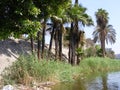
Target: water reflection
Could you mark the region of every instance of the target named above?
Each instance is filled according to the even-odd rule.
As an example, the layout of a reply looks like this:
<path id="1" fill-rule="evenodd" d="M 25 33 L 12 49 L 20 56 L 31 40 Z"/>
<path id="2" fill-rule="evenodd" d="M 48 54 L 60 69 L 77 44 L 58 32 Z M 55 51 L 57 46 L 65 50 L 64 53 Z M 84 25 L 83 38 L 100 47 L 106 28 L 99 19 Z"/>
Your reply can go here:
<path id="1" fill-rule="evenodd" d="M 117 73 L 104 74 L 98 77 L 89 79 L 90 80 L 86 80 L 80 79 L 73 83 L 68 82 L 66 83 L 61 83 L 56 85 L 51 89 L 54 90 L 120 90 L 120 72 L 115 72 Z"/>
<path id="2" fill-rule="evenodd" d="M 85 87 L 84 81 L 83 83 L 81 79 L 81 81 L 77 80 L 79 81 L 73 83 L 71 82 L 67 83 L 69 82 L 65 83 L 61 83 L 56 85 L 51 89 L 54 90 L 87 90 L 86 85 Z"/>
<path id="3" fill-rule="evenodd" d="M 107 74 L 102 74 L 102 75 L 96 78 L 95 78 L 88 82 L 86 84 L 87 89 L 85 90 L 108 90 L 107 81 Z"/>
<path id="4" fill-rule="evenodd" d="M 108 90 L 107 81 L 107 74 L 103 75 L 102 76 L 102 81 L 103 89 L 101 90 Z"/>
<path id="5" fill-rule="evenodd" d="M 108 90 L 120 90 L 120 72 L 116 73 L 113 73 L 108 75 L 107 84 L 108 82 L 107 87 L 108 85 Z"/>

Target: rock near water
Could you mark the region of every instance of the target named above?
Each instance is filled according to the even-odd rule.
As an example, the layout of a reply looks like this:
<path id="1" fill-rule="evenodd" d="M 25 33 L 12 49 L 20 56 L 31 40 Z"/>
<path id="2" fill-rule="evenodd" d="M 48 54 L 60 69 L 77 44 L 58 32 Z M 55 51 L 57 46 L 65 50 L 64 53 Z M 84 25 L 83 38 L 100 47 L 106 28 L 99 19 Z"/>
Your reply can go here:
<path id="1" fill-rule="evenodd" d="M 4 86 L 2 90 L 14 90 L 14 87 L 11 85 L 8 85 Z"/>

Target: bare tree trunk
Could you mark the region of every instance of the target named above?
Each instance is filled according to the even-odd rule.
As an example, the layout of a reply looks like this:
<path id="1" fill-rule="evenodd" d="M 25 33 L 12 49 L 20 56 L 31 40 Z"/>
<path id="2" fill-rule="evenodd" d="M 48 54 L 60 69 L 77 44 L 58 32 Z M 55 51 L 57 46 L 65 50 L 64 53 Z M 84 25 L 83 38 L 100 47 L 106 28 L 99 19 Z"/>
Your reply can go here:
<path id="1" fill-rule="evenodd" d="M 40 32 L 39 30 L 37 34 L 38 44 L 38 50 L 37 55 L 39 60 L 41 58 L 40 55 L 41 43 L 40 36 Z"/>
<path id="2" fill-rule="evenodd" d="M 46 20 L 44 20 L 44 24 L 42 36 L 42 49 L 41 58 L 45 57 L 44 56 L 44 52 L 45 42 L 45 34 L 46 24 Z"/>
<path id="3" fill-rule="evenodd" d="M 30 37 L 31 45 L 31 51 L 33 55 L 34 44 L 33 43 L 33 35 L 31 33 Z"/>
<path id="4" fill-rule="evenodd" d="M 71 38 L 69 41 L 69 46 L 68 57 L 69 58 L 68 61 L 71 65 L 71 55 L 72 57 L 71 53 L 72 49 L 71 51 Z M 71 36 L 71 35 L 70 34 L 70 36 Z"/>

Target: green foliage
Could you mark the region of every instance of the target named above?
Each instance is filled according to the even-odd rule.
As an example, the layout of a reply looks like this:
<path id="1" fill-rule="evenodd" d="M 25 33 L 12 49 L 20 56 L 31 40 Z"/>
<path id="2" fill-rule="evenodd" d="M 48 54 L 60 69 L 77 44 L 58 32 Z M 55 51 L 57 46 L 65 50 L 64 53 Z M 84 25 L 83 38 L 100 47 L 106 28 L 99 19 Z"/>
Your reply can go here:
<path id="1" fill-rule="evenodd" d="M 40 9 L 39 9 L 33 5 L 32 5 L 29 9 L 28 11 L 30 15 L 32 15 L 36 17 L 37 19 L 37 17 L 40 13 Z"/>
<path id="2" fill-rule="evenodd" d="M 95 14 L 95 15 L 97 19 L 97 24 L 104 29 L 104 28 L 108 22 L 109 17 L 108 16 L 109 13 L 105 10 L 101 8 L 99 9 L 98 10 Z"/>
<path id="3" fill-rule="evenodd" d="M 102 57 L 102 49 L 98 49 L 96 53 L 98 55 L 96 56 Z"/>
<path id="4" fill-rule="evenodd" d="M 27 32 L 25 33 L 30 32 L 27 34 L 31 34 L 29 35 L 33 34 L 31 35 L 36 36 L 38 31 L 40 30 L 41 26 L 40 22 L 38 21 L 32 21 L 28 19 L 26 20 L 22 20 L 21 23 L 21 30 L 22 28 L 23 32 Z"/>
<path id="5" fill-rule="evenodd" d="M 90 47 L 85 50 L 85 57 L 91 57 L 96 56 L 96 50 L 94 46 L 92 46 Z"/>
<path id="6" fill-rule="evenodd" d="M 87 77 L 85 76 L 90 75 L 94 73 L 99 73 L 113 71 L 120 70 L 120 61 L 118 60 L 111 59 L 107 58 L 101 58 L 95 57 L 97 58 L 90 57 L 92 58 L 87 58 L 81 61 L 81 64 L 78 66 L 72 66 L 69 64 L 63 62 L 49 61 L 43 60 L 39 61 L 33 56 L 29 56 L 23 57 L 25 56 L 20 56 L 20 57 L 12 66 L 5 70 L 4 74 L 4 80 L 6 84 L 16 83 L 29 84 L 33 83 L 35 80 L 35 82 L 48 81 L 73 81 L 77 78 L 79 77 L 80 78 Z M 81 75 L 82 77 L 80 77 Z"/>
<path id="7" fill-rule="evenodd" d="M 92 46 L 88 48 L 84 51 L 85 53 L 85 57 L 95 57 L 93 56 L 98 57 L 102 57 L 102 51 L 100 45 L 94 45 L 96 46 Z M 115 54 L 114 51 L 113 51 L 110 49 L 107 50 L 106 48 L 106 57 L 113 59 L 115 58 Z"/>
<path id="8" fill-rule="evenodd" d="M 87 26 L 92 25 L 93 25 L 93 22 L 91 18 L 87 13 L 86 15 L 86 11 L 87 9 L 80 5 L 78 6 L 79 5 L 74 5 L 74 6 L 68 9 L 68 15 L 71 19 L 71 21 L 73 21 L 77 19 L 78 19 L 78 22 L 79 20 L 82 24 L 82 25 L 86 26 L 84 25 L 89 25 Z"/>
<path id="9" fill-rule="evenodd" d="M 102 73 L 103 72 L 116 71 L 120 69 L 119 67 L 120 65 L 120 61 L 114 59 L 104 58 L 100 58 L 96 57 L 98 58 L 92 57 L 91 58 L 87 58 L 82 62 L 80 62 L 85 64 L 80 64 L 83 66 L 80 66 L 86 69 L 88 69 L 88 73 L 89 71 L 92 72 L 97 72 L 100 73 L 98 72 Z"/>
<path id="10" fill-rule="evenodd" d="M 76 50 L 77 54 L 82 55 L 84 54 L 84 50 L 81 48 L 79 48 Z"/>
<path id="11" fill-rule="evenodd" d="M 41 26 L 40 24 L 39 17 L 38 17 L 40 14 L 40 9 L 36 7 L 35 3 L 33 1 L 35 0 L 28 0 L 30 1 L 22 0 L 5 0 L 3 1 L 4 0 L 0 1 L 0 22 L 1 26 L 0 27 L 0 32 L 3 34 L 0 34 L 0 39 L 2 39 L 7 38 L 11 36 L 18 37 L 22 34 L 32 34 L 34 35 L 38 30 L 39 28 L 39 31 Z"/>
<path id="12" fill-rule="evenodd" d="M 115 54 L 113 50 L 110 50 L 106 51 L 106 56 L 112 59 L 116 58 L 115 57 Z"/>
<path id="13" fill-rule="evenodd" d="M 81 47 L 77 49 L 76 50 L 77 55 L 79 55 L 82 60 L 85 56 L 85 53 L 83 49 Z"/>

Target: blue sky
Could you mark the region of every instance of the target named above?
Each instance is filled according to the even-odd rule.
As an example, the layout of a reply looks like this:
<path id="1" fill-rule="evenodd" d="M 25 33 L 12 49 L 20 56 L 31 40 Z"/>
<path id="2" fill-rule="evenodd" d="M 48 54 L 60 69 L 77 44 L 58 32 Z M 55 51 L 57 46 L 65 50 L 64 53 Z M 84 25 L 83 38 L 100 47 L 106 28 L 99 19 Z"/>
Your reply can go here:
<path id="1" fill-rule="evenodd" d="M 120 0 L 114 0 L 116 1 L 112 0 L 79 0 L 79 3 L 83 5 L 83 6 L 87 8 L 87 14 L 89 14 L 92 18 L 94 21 L 95 26 L 96 24 L 95 12 L 100 8 L 102 8 L 106 10 L 109 14 L 109 24 L 113 25 L 114 29 L 115 29 L 117 34 L 116 37 L 116 43 L 112 45 L 110 43 L 105 47 L 112 48 L 112 51 L 113 49 L 116 54 L 117 54 L 119 53 L 120 55 L 120 35 L 119 37 L 120 33 L 120 20 L 119 22 L 120 17 L 120 13 L 119 8 L 120 4 Z M 93 26 L 89 27 L 85 27 L 84 30 L 86 34 L 86 37 L 89 38 L 89 37 L 92 38 L 92 32 L 93 32 L 95 27 L 91 27 Z M 74 2 L 76 0 L 72 1 Z"/>

